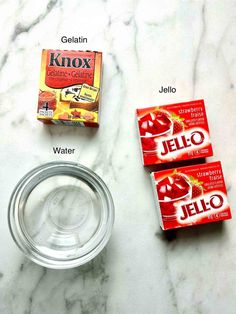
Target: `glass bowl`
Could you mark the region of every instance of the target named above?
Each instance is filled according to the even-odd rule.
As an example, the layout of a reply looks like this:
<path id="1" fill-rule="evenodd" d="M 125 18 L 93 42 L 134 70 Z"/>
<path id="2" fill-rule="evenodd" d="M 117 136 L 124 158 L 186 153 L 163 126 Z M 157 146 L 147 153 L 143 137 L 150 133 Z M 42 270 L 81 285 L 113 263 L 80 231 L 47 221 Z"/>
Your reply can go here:
<path id="1" fill-rule="evenodd" d="M 95 257 L 106 245 L 110 237 L 114 220 L 114 206 L 112 197 L 106 185 L 101 178 L 89 169 L 79 164 L 70 162 L 51 162 L 38 167 L 32 170 L 21 179 L 15 188 L 10 199 L 8 211 L 8 221 L 11 234 L 14 240 L 23 253 L 33 261 L 45 267 L 56 269 L 63 269 L 75 267 L 86 263 Z"/>

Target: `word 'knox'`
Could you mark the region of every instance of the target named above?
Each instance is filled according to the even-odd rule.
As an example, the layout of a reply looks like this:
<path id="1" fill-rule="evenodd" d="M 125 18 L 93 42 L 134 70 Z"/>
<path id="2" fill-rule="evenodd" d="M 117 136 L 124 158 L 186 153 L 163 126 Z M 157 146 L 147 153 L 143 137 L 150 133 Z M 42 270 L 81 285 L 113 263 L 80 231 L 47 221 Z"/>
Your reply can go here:
<path id="1" fill-rule="evenodd" d="M 61 57 L 61 53 L 54 53 L 54 52 L 50 54 L 50 59 L 49 66 L 67 67 L 82 68 L 90 68 L 90 64 L 91 59 L 87 58 L 77 58 L 65 57 Z"/>

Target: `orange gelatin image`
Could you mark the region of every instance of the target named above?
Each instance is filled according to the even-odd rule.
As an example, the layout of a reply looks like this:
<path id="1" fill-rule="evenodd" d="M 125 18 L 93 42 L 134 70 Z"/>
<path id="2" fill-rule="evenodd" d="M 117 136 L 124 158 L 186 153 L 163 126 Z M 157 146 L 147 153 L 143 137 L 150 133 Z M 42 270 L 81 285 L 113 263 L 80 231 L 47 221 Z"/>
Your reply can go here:
<path id="1" fill-rule="evenodd" d="M 38 109 L 47 109 L 56 110 L 56 94 L 54 92 L 46 91 L 40 91 L 39 94 L 38 105 Z"/>

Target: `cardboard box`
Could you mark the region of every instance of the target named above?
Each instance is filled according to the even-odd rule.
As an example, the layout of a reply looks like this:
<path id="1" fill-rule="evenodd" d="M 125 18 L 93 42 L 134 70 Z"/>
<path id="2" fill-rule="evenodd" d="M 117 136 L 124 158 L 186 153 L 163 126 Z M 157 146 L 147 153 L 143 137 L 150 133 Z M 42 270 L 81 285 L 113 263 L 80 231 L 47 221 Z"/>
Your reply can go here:
<path id="1" fill-rule="evenodd" d="M 213 154 L 208 125 L 205 107 L 203 99 L 194 101 L 156 107 L 137 109 L 136 113 L 138 125 L 140 144 L 142 155 L 143 165 L 151 165 L 189 159 L 207 157 L 212 156 Z"/>
<path id="2" fill-rule="evenodd" d="M 231 213 L 227 198 L 227 194 L 222 169 L 220 161 L 214 162 L 160 171 L 151 173 L 151 175 L 154 191 L 154 195 L 156 202 L 161 228 L 164 230 L 214 222 L 222 220 L 231 219 Z"/>
<path id="3" fill-rule="evenodd" d="M 98 127 L 99 123 L 99 105 L 101 89 L 102 52 L 89 51 L 49 50 L 43 49 L 42 54 L 40 84 L 38 103 L 37 119 L 46 124 L 72 125 L 83 126 Z"/>

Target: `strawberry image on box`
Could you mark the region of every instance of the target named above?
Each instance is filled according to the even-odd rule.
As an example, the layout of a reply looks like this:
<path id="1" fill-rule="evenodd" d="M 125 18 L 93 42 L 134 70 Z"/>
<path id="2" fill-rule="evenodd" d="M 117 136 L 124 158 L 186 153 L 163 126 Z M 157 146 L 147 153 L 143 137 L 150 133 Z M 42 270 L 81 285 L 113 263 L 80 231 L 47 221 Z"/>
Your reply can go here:
<path id="1" fill-rule="evenodd" d="M 196 158 L 202 158 L 212 156 L 213 154 L 204 102 L 204 100 L 193 101 L 157 107 L 152 107 L 136 110 L 142 156 L 144 166 L 183 160 L 186 160 Z"/>
<path id="2" fill-rule="evenodd" d="M 229 205 L 227 200 L 227 196 L 221 164 L 219 161 L 218 162 L 214 162 L 160 171 L 151 173 L 155 196 L 161 228 L 165 230 L 219 221 L 224 220 L 231 219 L 231 214 Z"/>

